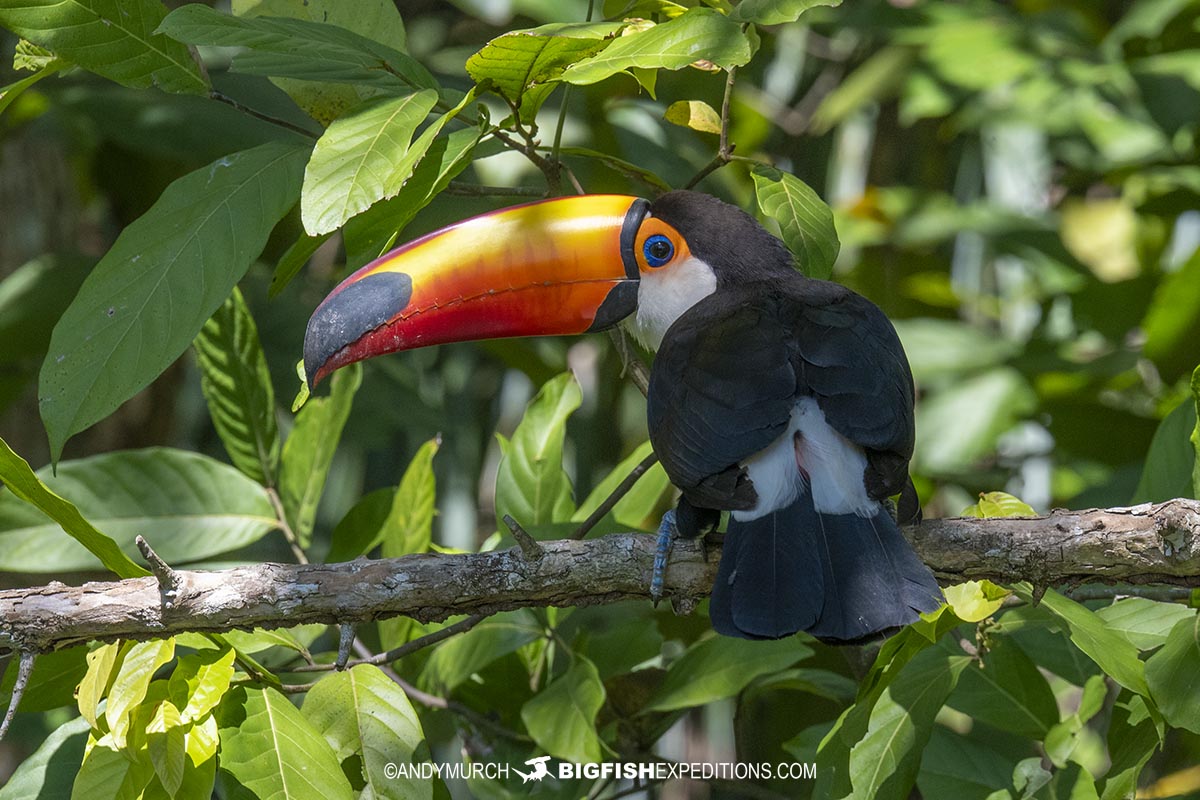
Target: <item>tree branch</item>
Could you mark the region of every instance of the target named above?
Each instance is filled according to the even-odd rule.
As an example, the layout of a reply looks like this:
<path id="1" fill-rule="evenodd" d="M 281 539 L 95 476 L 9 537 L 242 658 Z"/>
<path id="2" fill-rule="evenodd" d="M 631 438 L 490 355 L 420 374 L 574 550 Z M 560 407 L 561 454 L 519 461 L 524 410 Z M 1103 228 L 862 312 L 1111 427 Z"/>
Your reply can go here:
<path id="1" fill-rule="evenodd" d="M 488 614 L 522 607 L 579 606 L 647 598 L 655 537 L 642 534 L 615 534 L 588 541 L 541 541 L 542 557 L 527 559 L 519 548 L 474 554 L 429 554 L 327 565 L 260 564 L 221 571 L 173 570 L 178 583 L 173 606 L 164 607 L 156 578 L 148 577 L 70 587 L 57 582 L 41 587 L 0 591 L 0 650 L 45 651 L 91 640 L 148 639 L 186 631 L 213 632 L 239 628 L 292 626 L 305 623 L 354 624 L 402 614 L 427 622 L 461 614 Z M 1057 511 L 1043 518 L 957 519 L 928 520 L 904 531 L 921 557 L 945 583 L 984 578 L 1000 582 L 1027 580 L 1040 587 L 1087 582 L 1200 586 L 1200 502 L 1180 499 L 1153 505 L 1086 511 Z M 697 542 L 679 541 L 666 574 L 665 592 L 687 601 L 708 595 L 715 574 L 720 549 L 711 546 L 707 563 Z"/>

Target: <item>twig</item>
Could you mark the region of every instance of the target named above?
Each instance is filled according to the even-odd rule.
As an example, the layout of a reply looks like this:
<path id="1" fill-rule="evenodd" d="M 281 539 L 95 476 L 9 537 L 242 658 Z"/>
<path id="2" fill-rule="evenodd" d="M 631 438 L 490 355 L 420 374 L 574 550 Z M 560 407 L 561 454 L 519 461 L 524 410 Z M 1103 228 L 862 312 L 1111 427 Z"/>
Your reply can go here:
<path id="1" fill-rule="evenodd" d="M 353 624 L 347 623 L 342 623 L 339 627 L 339 642 L 335 666 L 336 670 L 341 671 L 345 669 L 349 660 L 352 647 L 355 642 L 356 632 L 356 628 Z"/>
<path id="2" fill-rule="evenodd" d="M 279 495 L 275 488 L 269 486 L 266 490 L 276 515 L 280 530 L 283 534 L 297 562 L 301 564 L 308 564 L 309 561 L 295 534 L 287 520 L 286 513 Z"/>
<path id="3" fill-rule="evenodd" d="M 499 129 L 494 129 L 488 133 L 510 148 L 521 153 L 542 172 L 546 179 L 549 195 L 560 195 L 560 182 L 559 173 L 552 162 L 537 153 L 536 148 L 516 140 Z"/>
<path id="4" fill-rule="evenodd" d="M 28 686 L 34 665 L 35 655 L 33 651 L 20 651 L 18 671 L 11 694 L 9 705 L 2 722 L 0 722 L 0 741 L 3 740 L 14 717 L 21 700 Z"/>
<path id="5" fill-rule="evenodd" d="M 382 665 L 397 661 L 415 652 L 438 643 L 455 635 L 468 631 L 486 619 L 489 615 L 475 614 L 446 627 L 417 638 L 384 653 L 374 654 L 369 658 L 348 662 L 347 666 L 353 667 L 362 664 Z M 332 671 L 336 666 L 332 664 L 311 664 L 291 669 L 282 670 L 289 673 L 302 673 Z"/>
<path id="6" fill-rule="evenodd" d="M 513 535 L 525 557 L 530 560 L 540 559 L 544 554 L 544 550 L 516 520 L 510 515 L 505 514 L 502 519 Z"/>
<path id="7" fill-rule="evenodd" d="M 637 355 L 622 328 L 618 327 L 610 330 L 610 337 L 614 343 L 622 363 L 622 377 L 628 375 L 630 379 L 644 396 L 648 396 L 649 386 L 649 370 Z"/>
<path id="8" fill-rule="evenodd" d="M 320 138 L 317 134 L 289 121 L 266 114 L 255 110 L 226 95 L 218 90 L 214 89 L 209 92 L 210 99 L 226 104 L 238 111 L 258 119 L 292 131 L 314 140 Z"/>
<path id="9" fill-rule="evenodd" d="M 487 196 L 505 196 L 543 198 L 547 196 L 547 192 L 543 189 L 539 189 L 532 187 L 513 187 L 480 185 L 455 181 L 451 181 L 442 193 L 449 195 L 482 197 Z"/>
<path id="10" fill-rule="evenodd" d="M 736 75 L 736 67 L 731 67 L 728 72 L 721 112 L 721 124 L 718 151 L 713 160 L 703 168 L 686 184 L 685 189 L 690 189 L 694 187 L 702 180 L 717 169 L 729 163 L 733 154 L 734 146 L 730 145 L 729 140 L 730 110 L 731 98 Z"/>
<path id="11" fill-rule="evenodd" d="M 629 491 L 642 475 L 658 461 L 657 453 L 652 452 L 639 462 L 631 471 L 579 527 L 572 535 L 572 539 L 583 539 L 591 529 L 595 527 Z"/>
<path id="12" fill-rule="evenodd" d="M 175 571 L 156 553 L 141 535 L 136 535 L 135 543 L 156 579 L 163 597 L 164 604 L 168 607 L 172 606 L 179 587 L 179 578 Z"/>

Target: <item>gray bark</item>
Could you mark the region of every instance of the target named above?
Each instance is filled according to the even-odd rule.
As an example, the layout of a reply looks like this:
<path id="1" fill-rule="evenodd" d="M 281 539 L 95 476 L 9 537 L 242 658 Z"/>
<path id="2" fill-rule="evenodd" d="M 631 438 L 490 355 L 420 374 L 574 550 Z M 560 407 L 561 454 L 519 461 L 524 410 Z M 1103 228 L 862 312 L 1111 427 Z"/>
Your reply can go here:
<path id="1" fill-rule="evenodd" d="M 616 534 L 588 541 L 542 541 L 540 555 L 525 556 L 520 549 L 461 555 L 432 554 L 324 565 L 259 564 L 220 571 L 173 570 L 167 575 L 71 587 L 57 582 L 41 587 L 0 591 L 0 650 L 44 651 L 94 639 L 147 639 L 187 631 L 216 632 L 239 628 L 295 626 L 304 623 L 358 623 L 401 614 L 428 622 L 459 614 L 488 613 L 529 606 L 577 606 L 647 598 L 655 537 L 643 534 Z M 1200 501 L 1174 500 L 1159 504 L 1085 511 L 1056 511 L 1042 518 L 933 519 L 904 531 L 920 556 L 946 584 L 984 577 L 1000 583 L 1026 579 L 1038 587 L 1087 582 L 1200 586 Z M 681 610 L 688 610 L 711 589 L 720 549 L 686 541 L 677 542 L 666 576 L 666 592 Z"/>

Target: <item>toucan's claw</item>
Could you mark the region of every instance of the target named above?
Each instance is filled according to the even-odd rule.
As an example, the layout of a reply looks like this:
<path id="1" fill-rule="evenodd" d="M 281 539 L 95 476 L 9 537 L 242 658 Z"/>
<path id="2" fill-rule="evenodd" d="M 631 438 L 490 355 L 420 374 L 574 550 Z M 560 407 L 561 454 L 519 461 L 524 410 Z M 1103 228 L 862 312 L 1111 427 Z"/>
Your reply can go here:
<path id="1" fill-rule="evenodd" d="M 671 509 L 664 514 L 657 534 L 656 547 L 650 589 L 650 596 L 656 607 L 663 594 L 666 567 L 674 541 L 679 535 L 676 525 L 676 517 L 675 510 Z"/>

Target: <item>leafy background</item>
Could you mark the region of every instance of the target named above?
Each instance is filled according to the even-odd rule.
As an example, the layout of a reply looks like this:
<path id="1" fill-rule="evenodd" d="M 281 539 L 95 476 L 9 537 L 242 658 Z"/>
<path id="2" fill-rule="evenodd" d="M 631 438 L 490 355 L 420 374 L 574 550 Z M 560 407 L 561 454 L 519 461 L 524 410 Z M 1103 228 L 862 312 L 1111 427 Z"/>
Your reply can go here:
<path id="1" fill-rule="evenodd" d="M 682 1 L 478 0 L 439 2 L 238 0 L 215 7 L 144 0 L 78 0 L 53 6 L 15 0 L 0 5 L 0 438 L 0 570 L 6 587 L 138 573 L 132 537 L 143 532 L 172 564 L 206 565 L 507 546 L 497 514 L 513 513 L 539 537 L 567 535 L 647 453 L 643 403 L 608 338 L 453 345 L 376 361 L 337 374 L 328 393 L 289 412 L 305 319 L 336 279 L 389 246 L 477 212 L 572 188 L 651 195 L 710 171 L 700 185 L 776 225 L 805 270 L 850 284 L 895 319 L 920 384 L 915 480 L 931 516 L 956 515 L 986 492 L 1005 490 L 1038 510 L 1195 496 L 1196 397 L 1188 379 L 1200 358 L 1200 166 L 1200 4 L 1192 0 L 961 2 Z M 330 661 L 337 637 L 323 627 L 75 648 L 41 656 L 2 753 L 0 797 L 65 796 L 218 796 L 434 796 L 446 786 L 382 780 L 385 761 L 476 760 L 521 764 L 526 758 L 817 761 L 817 782 L 674 784 L 662 794 L 909 797 L 1103 797 L 1200 795 L 1200 624 L 1185 592 L 1079 603 L 1052 590 L 1035 606 L 1032 587 L 975 585 L 949 591 L 953 607 L 891 639 L 879 652 L 835 650 L 805 639 L 754 644 L 711 637 L 703 610 L 683 619 L 644 604 L 507 613 L 388 666 L 328 675 L 295 697 L 278 689 L 318 677 L 292 669 Z M 671 498 L 664 474 L 653 468 L 597 531 L 652 529 Z M 398 619 L 359 632 L 371 650 L 391 649 L 436 628 Z M 542 796 L 616 796 L 622 784 L 545 781 Z M 450 786 L 455 796 L 525 796 L 516 780 Z M 973 513 L 1011 513 L 1025 508 L 990 494 Z M 724 139 L 721 115 L 729 68 L 737 67 Z"/>

